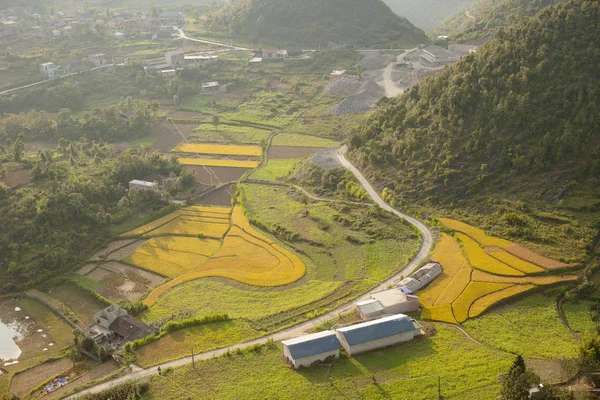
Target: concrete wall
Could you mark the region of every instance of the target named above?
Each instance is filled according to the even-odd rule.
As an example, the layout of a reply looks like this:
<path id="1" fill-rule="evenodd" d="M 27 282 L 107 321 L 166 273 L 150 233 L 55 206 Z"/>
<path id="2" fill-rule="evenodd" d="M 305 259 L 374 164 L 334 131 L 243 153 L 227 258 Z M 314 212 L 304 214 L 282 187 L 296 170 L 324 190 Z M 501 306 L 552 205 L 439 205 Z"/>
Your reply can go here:
<path id="1" fill-rule="evenodd" d="M 413 329 L 413 331 L 407 332 L 400 334 L 380 339 L 351 346 L 345 341 L 344 336 L 340 333 L 338 333 L 338 337 L 342 345 L 347 352 L 351 355 L 359 354 L 365 352 L 372 350 L 387 347 L 399 343 L 408 341 L 413 340 L 418 331 Z"/>
<path id="2" fill-rule="evenodd" d="M 385 313 L 390 315 L 399 314 L 404 314 L 404 313 L 417 311 L 419 306 L 419 301 L 416 299 L 411 301 L 410 300 L 405 302 L 386 307 Z"/>
<path id="3" fill-rule="evenodd" d="M 322 353 L 308 357 L 297 359 L 293 359 L 290 354 L 287 346 L 284 346 L 284 355 L 287 359 L 291 361 L 295 369 L 297 369 L 301 366 L 308 367 L 314 363 L 319 361 L 323 361 L 328 358 L 332 356 L 339 359 L 339 349 L 334 350 L 329 352 Z"/>

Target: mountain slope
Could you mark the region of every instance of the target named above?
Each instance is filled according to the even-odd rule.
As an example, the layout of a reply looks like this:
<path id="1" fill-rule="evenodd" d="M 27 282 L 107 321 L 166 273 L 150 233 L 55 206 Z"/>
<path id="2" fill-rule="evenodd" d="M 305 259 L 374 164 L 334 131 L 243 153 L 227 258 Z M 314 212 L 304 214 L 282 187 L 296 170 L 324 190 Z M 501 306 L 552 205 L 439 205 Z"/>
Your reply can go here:
<path id="1" fill-rule="evenodd" d="M 600 73 L 600 4 L 591 0 L 575 0 L 545 9 L 537 16 L 497 33 L 495 39 L 483 46 L 478 53 L 470 55 L 438 75 L 413 88 L 400 98 L 383 101 L 376 113 L 352 134 L 351 145 L 355 157 L 372 175 L 396 190 L 400 199 L 452 210 L 457 205 L 476 214 L 490 216 L 490 223 L 497 223 L 504 212 L 523 213 L 522 218 L 509 218 L 514 229 L 504 233 L 533 240 L 543 240 L 545 235 L 564 233 L 564 241 L 555 245 L 572 244 L 578 233 L 566 234 L 571 228 L 600 226 L 600 134 Z M 530 216 L 541 212 L 560 213 L 560 217 L 552 216 L 540 217 L 526 230 Z M 564 232 L 542 233 L 540 229 L 558 225 Z M 590 231 L 582 228 L 581 239 L 589 240 Z"/>
<path id="2" fill-rule="evenodd" d="M 462 12 L 473 4 L 478 0 L 383 0 L 390 8 L 394 12 L 398 15 L 406 18 L 416 26 L 426 31 L 433 29 L 441 25 L 455 14 Z"/>
<path id="3" fill-rule="evenodd" d="M 449 35 L 451 40 L 456 42 L 483 38 L 489 37 L 500 28 L 509 26 L 517 23 L 524 18 L 533 16 L 543 9 L 551 5 L 566 1 L 564 0 L 482 0 L 471 9 L 466 12 L 461 12 L 435 30 L 435 33 L 441 35 Z"/>
<path id="4" fill-rule="evenodd" d="M 311 46 L 326 45 L 330 42 L 342 43 L 364 47 L 404 47 L 428 42 L 424 32 L 414 26 L 407 20 L 396 15 L 380 0 L 233 0 L 214 16 L 214 23 L 224 29 L 228 29 L 232 34 L 256 41 L 262 41 L 283 46 Z"/>

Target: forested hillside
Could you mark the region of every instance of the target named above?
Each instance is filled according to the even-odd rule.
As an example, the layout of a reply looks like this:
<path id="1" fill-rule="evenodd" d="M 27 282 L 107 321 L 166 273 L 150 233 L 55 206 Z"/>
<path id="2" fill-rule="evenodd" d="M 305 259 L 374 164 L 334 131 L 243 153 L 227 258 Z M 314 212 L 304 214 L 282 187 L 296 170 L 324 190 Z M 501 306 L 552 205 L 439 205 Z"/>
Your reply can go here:
<path id="1" fill-rule="evenodd" d="M 299 46 L 312 47 L 331 43 L 356 45 L 362 47 L 395 47 L 400 48 L 428 42 L 424 32 L 412 25 L 407 19 L 397 16 L 380 0 L 234 0 L 213 17 L 213 25 L 229 31 L 234 35 L 279 46 Z"/>
<path id="2" fill-rule="evenodd" d="M 385 3 L 398 15 L 406 18 L 416 26 L 426 31 L 433 29 L 441 25 L 455 14 L 462 12 L 467 8 L 478 2 L 476 0 L 384 0 Z"/>
<path id="3" fill-rule="evenodd" d="M 517 23 L 524 18 L 533 16 L 543 9 L 553 4 L 561 3 L 565 0 L 483 0 L 476 3 L 474 7 L 466 12 L 459 13 L 436 30 L 437 34 L 450 36 L 450 40 L 457 42 L 482 38 L 491 36 L 500 28 L 509 26 Z"/>
<path id="4" fill-rule="evenodd" d="M 598 213 L 600 209 L 600 112 L 598 107 L 600 103 L 600 3 L 590 0 L 574 0 L 544 10 L 535 17 L 498 32 L 495 39 L 440 74 L 414 87 L 402 97 L 383 101 L 375 114 L 353 133 L 351 144 L 355 158 L 398 195 L 398 200 L 415 201 L 452 211 L 458 206 L 475 214 L 490 216 L 489 225 L 499 224 L 504 227 L 500 234 L 536 241 L 560 240 L 558 247 L 575 238 L 589 241 L 592 227 L 600 228 Z"/>

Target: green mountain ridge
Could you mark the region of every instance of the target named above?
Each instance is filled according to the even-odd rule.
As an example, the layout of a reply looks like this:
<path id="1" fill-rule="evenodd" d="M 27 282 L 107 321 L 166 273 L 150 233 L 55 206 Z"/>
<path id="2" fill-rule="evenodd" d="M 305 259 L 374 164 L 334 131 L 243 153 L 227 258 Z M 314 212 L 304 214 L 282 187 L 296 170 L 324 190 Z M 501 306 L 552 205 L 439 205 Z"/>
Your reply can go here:
<path id="1" fill-rule="evenodd" d="M 480 224 L 502 227 L 505 236 L 565 247 L 576 239 L 588 242 L 600 225 L 600 138 L 598 131 L 600 124 L 600 77 L 597 66 L 600 62 L 600 3 L 589 0 L 573 0 L 544 10 L 535 17 L 525 20 L 511 28 L 502 30 L 478 51 L 410 90 L 399 98 L 382 100 L 378 109 L 352 136 L 350 141 L 354 157 L 373 177 L 398 193 L 398 200 L 442 209 L 444 213 L 453 213 L 459 208 Z"/>
<path id="2" fill-rule="evenodd" d="M 214 24 L 238 37 L 242 36 L 251 40 L 270 43 L 282 46 L 325 46 L 332 42 L 338 44 L 356 45 L 362 47 L 400 48 L 428 42 L 427 38 L 423 31 L 413 25 L 406 19 L 396 15 L 380 0 L 293 0 L 233 0 L 214 16 Z"/>
<path id="3" fill-rule="evenodd" d="M 436 29 L 435 33 L 439 35 L 449 35 L 452 42 L 457 42 L 484 38 L 492 36 L 498 29 L 512 25 L 517 23 L 524 18 L 533 16 L 543 9 L 566 0 L 482 0 L 467 12 L 459 13 Z"/>
<path id="4" fill-rule="evenodd" d="M 416 26 L 426 31 L 433 29 L 441 25 L 455 14 L 460 12 L 464 12 L 465 9 L 473 5 L 478 0 L 384 0 L 385 3 L 398 15 L 406 18 Z"/>

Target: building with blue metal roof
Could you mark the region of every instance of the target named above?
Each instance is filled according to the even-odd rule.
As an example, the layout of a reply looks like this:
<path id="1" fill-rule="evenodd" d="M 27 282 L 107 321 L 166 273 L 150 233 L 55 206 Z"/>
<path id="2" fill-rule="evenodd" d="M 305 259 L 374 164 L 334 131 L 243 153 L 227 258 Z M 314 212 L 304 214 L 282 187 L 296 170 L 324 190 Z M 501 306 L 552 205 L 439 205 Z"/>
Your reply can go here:
<path id="1" fill-rule="evenodd" d="M 325 360 L 331 357 L 339 358 L 339 350 L 341 345 L 335 332 L 331 331 L 325 331 L 307 335 L 284 341 L 282 341 L 284 348 L 284 355 L 293 365 L 296 369 L 302 366 L 307 367 L 316 362 Z"/>
<path id="2" fill-rule="evenodd" d="M 358 324 L 336 329 L 337 336 L 342 346 L 349 355 L 353 355 L 372 350 L 386 347 L 412 340 L 421 333 L 421 326 L 414 320 L 403 314 L 394 315 Z"/>

